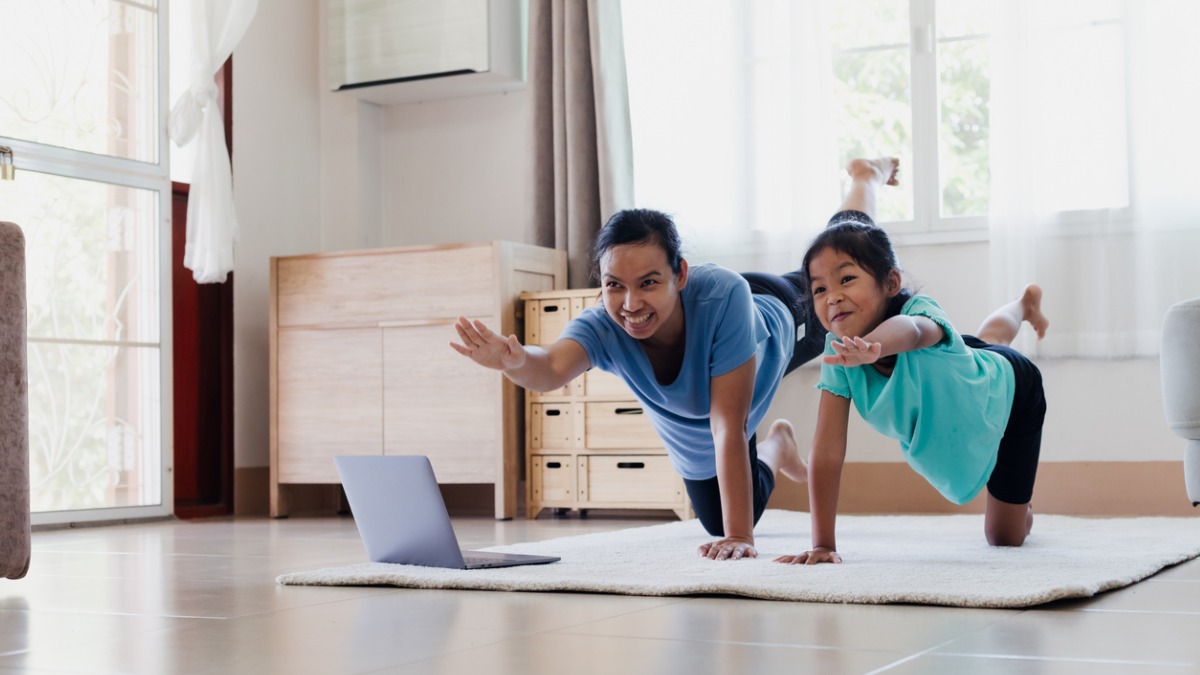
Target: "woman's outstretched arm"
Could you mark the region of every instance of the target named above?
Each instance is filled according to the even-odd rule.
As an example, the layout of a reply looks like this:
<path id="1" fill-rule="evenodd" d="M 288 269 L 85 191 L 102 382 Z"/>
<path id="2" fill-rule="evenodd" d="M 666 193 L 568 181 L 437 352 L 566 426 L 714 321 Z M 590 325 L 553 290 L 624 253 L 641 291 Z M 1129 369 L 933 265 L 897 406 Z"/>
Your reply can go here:
<path id="1" fill-rule="evenodd" d="M 514 383 L 527 389 L 541 392 L 554 390 L 564 386 L 588 369 L 591 364 L 586 352 L 581 345 L 573 340 L 561 339 L 545 347 L 522 346 L 514 334 L 504 338 L 495 333 L 479 320 L 472 321 L 460 316 L 455 325 L 462 344 L 451 342 L 450 346 L 458 352 L 485 367 L 500 370 Z"/>

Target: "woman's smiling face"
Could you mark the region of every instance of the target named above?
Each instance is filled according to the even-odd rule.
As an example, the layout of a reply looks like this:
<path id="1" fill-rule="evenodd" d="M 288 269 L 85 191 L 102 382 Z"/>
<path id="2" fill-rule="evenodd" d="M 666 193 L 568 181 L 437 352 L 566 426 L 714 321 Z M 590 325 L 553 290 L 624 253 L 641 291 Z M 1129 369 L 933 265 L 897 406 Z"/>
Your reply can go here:
<path id="1" fill-rule="evenodd" d="M 673 342 L 682 328 L 683 319 L 679 294 L 686 284 L 687 274 L 687 261 L 681 261 L 682 268 L 678 276 L 672 269 L 662 248 L 652 243 L 614 245 L 601 259 L 600 270 L 603 303 L 607 314 L 634 339 Z"/>

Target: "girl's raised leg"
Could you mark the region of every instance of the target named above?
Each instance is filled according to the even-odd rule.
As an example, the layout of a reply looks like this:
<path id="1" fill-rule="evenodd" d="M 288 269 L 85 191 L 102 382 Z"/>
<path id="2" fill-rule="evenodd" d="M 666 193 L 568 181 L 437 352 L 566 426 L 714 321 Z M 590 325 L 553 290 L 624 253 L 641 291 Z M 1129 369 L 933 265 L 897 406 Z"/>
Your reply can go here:
<path id="1" fill-rule="evenodd" d="M 1043 338 L 1049 323 L 1041 311 L 1042 288 L 1035 284 L 1029 284 L 1023 291 L 1021 296 L 996 310 L 983 321 L 975 335 L 980 339 L 991 344 L 1009 345 L 1015 338 L 1023 321 L 1028 321 L 1037 333 L 1039 339 Z"/>

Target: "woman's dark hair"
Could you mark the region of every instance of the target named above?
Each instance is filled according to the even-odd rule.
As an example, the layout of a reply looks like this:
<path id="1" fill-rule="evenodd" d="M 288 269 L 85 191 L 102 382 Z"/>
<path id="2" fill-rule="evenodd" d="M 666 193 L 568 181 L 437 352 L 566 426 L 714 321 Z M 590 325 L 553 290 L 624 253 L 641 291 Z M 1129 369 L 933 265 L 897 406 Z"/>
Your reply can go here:
<path id="1" fill-rule="evenodd" d="M 613 214 L 597 234 L 594 246 L 592 260 L 593 278 L 599 280 L 601 259 L 611 248 L 621 245 L 656 245 L 664 252 L 673 272 L 678 275 L 682 270 L 681 241 L 673 219 L 665 213 L 651 209 L 637 208 L 621 210 Z"/>
<path id="2" fill-rule="evenodd" d="M 902 271 L 889 237 L 884 230 L 874 225 L 847 221 L 828 227 L 816 237 L 803 258 L 801 273 L 805 286 L 804 301 L 812 305 L 811 282 L 809 268 L 812 260 L 824 250 L 830 249 L 847 255 L 872 276 L 882 288 L 891 270 Z M 907 301 L 913 297 L 913 290 L 902 287 L 899 293 L 891 299 L 886 309 L 886 317 L 898 315 Z"/>

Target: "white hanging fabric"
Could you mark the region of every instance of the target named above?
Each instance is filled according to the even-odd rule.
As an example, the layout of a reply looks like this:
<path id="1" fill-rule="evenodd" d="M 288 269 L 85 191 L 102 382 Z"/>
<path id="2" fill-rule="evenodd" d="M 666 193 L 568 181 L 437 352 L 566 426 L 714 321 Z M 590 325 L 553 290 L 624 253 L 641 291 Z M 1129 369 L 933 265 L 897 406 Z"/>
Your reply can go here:
<path id="1" fill-rule="evenodd" d="M 233 201 L 230 159 L 226 149 L 223 121 L 216 99 L 218 93 L 214 78 L 248 28 L 256 13 L 258 0 L 195 0 L 190 2 L 192 41 L 189 88 L 174 102 L 169 119 L 169 133 L 176 146 L 183 147 L 192 142 L 196 143 L 192 180 L 189 195 L 184 263 L 198 283 L 222 283 L 233 268 L 235 243 L 238 237 L 238 225 Z"/>

